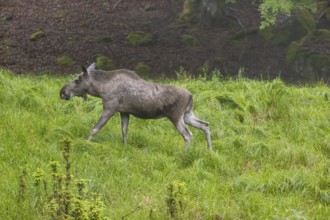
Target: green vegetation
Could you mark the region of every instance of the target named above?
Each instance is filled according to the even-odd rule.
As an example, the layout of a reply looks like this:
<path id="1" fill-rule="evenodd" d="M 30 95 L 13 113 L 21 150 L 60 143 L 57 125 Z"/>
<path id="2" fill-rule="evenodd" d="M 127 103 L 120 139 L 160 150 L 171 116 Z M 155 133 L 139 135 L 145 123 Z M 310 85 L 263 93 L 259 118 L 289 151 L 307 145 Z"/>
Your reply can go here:
<path id="1" fill-rule="evenodd" d="M 113 61 L 113 60 L 106 56 L 101 54 L 99 54 L 96 58 L 96 65 L 98 69 L 109 70 L 114 70 L 116 67 Z"/>
<path id="2" fill-rule="evenodd" d="M 305 0 L 288 0 L 284 1 L 272 0 L 261 0 L 259 6 L 260 17 L 263 19 L 260 25 L 261 29 L 265 28 L 274 24 L 277 22 L 278 15 L 290 15 L 294 12 L 298 10 L 305 9 L 315 12 L 319 9 L 323 10 L 324 7 L 329 7 L 329 3 L 327 1 Z M 185 19 L 190 17 L 201 12 L 205 13 L 209 13 L 212 17 L 219 16 L 223 15 L 223 9 L 225 4 L 229 4 L 237 2 L 247 2 L 244 0 L 211 0 L 207 1 L 193 0 L 183 0 L 183 9 L 181 13 L 181 17 Z"/>
<path id="3" fill-rule="evenodd" d="M 199 40 L 195 37 L 191 35 L 185 34 L 182 35 L 182 40 L 186 46 L 193 47 L 198 46 L 199 42 Z"/>
<path id="4" fill-rule="evenodd" d="M 326 10 L 325 14 L 326 16 L 326 18 L 329 22 L 330 20 L 330 8 L 329 6 Z"/>
<path id="5" fill-rule="evenodd" d="M 30 36 L 30 40 L 33 41 L 37 41 L 46 36 L 44 33 L 45 32 L 39 31 L 34 33 Z"/>
<path id="6" fill-rule="evenodd" d="M 100 42 L 111 43 L 113 42 L 113 40 L 111 36 L 102 36 L 98 38 Z"/>
<path id="7" fill-rule="evenodd" d="M 321 3 L 319 1 L 311 0 L 302 0 L 298 1 L 294 0 L 281 1 L 271 0 L 264 0 L 260 6 L 259 9 L 261 16 L 262 19 L 263 17 L 263 21 L 261 24 L 261 28 L 264 28 L 270 25 L 272 25 L 276 23 L 277 16 L 281 14 L 291 15 L 291 13 L 297 10 L 304 9 L 310 10 L 315 12 L 317 9 L 317 5 Z"/>
<path id="8" fill-rule="evenodd" d="M 178 81 L 164 81 L 167 83 L 185 87 L 194 94 L 195 113 L 200 118 L 210 122 L 214 148 L 214 152 L 209 152 L 203 133 L 195 129 L 190 129 L 194 134 L 190 152 L 185 153 L 183 140 L 168 120 L 143 120 L 132 117 L 130 121 L 128 145 L 122 144 L 120 118 L 117 114 L 95 137 L 93 143 L 85 140 L 102 111 L 102 105 L 99 99 L 91 97 L 85 101 L 79 97 L 67 102 L 59 99 L 59 90 L 71 77 L 58 78 L 47 76 L 16 76 L 4 70 L 0 70 L 0 175 L 4 178 L 0 182 L 0 219 L 47 219 L 45 204 L 50 204 L 52 185 L 47 183 L 48 195 L 44 194 L 42 177 L 52 175 L 52 160 L 64 165 L 57 173 L 67 178 L 67 161 L 70 161 L 70 172 L 72 176 L 72 186 L 77 177 L 84 179 L 85 189 L 100 196 L 99 200 L 104 204 L 103 214 L 111 219 L 168 219 L 172 217 L 183 219 L 327 219 L 330 214 L 330 90 L 328 86 L 321 84 L 303 87 L 285 85 L 281 80 L 267 81 L 256 81 L 242 78 L 223 80 L 215 74 L 210 81 L 203 78 L 192 79 L 188 76 Z M 63 156 L 63 141 L 64 137 L 70 137 L 70 160 Z M 61 192 L 66 192 L 66 180 L 62 179 L 63 188 Z M 39 180 L 39 190 L 33 185 Z M 53 181 L 51 177 L 46 181 Z"/>
<path id="9" fill-rule="evenodd" d="M 142 46 L 150 44 L 153 40 L 153 36 L 149 33 L 146 33 L 142 31 L 134 31 L 136 32 L 131 32 L 127 37 L 127 39 L 132 45 L 137 46 Z"/>
<path id="10" fill-rule="evenodd" d="M 41 206 L 37 208 L 42 211 L 42 215 L 44 219 L 101 219 L 102 215 L 103 203 L 99 196 L 95 195 L 92 199 L 88 198 L 88 191 L 86 188 L 86 184 L 87 180 L 75 178 L 72 173 L 71 166 L 71 141 L 68 137 L 63 140 L 62 152 L 65 163 L 64 173 L 62 170 L 63 169 L 58 161 L 51 161 L 47 167 L 50 172 L 45 172 L 43 168 L 39 168 L 32 174 L 33 182 L 36 192 L 36 199 Z M 25 188 L 28 187 L 25 180 L 28 174 L 24 168 L 20 179 L 19 201 L 23 201 L 25 197 Z"/>
<path id="11" fill-rule="evenodd" d="M 140 76 L 144 78 L 148 78 L 150 75 L 151 70 L 150 66 L 142 62 L 140 62 L 136 65 L 135 70 L 135 72 L 139 74 Z"/>
<path id="12" fill-rule="evenodd" d="M 294 41 L 300 39 L 310 33 L 316 29 L 316 23 L 314 18 L 312 14 L 307 10 L 300 10 L 296 14 L 292 16 L 291 21 L 278 26 L 274 25 L 264 29 L 260 30 L 260 35 L 267 41 L 273 44 L 278 45 L 287 46 Z"/>
<path id="13" fill-rule="evenodd" d="M 173 181 L 168 187 L 168 198 L 166 199 L 168 212 L 171 217 L 174 218 L 179 218 L 183 217 L 182 214 L 183 212 L 184 214 L 184 205 L 186 198 L 186 184 L 183 182 L 177 181 Z"/>
<path id="14" fill-rule="evenodd" d="M 318 29 L 308 34 L 304 37 L 297 41 L 291 43 L 287 50 L 287 63 L 301 75 L 311 80 L 315 80 L 327 77 L 328 73 L 327 69 L 329 69 L 330 55 L 323 49 L 319 49 L 326 45 L 330 43 L 330 30 L 322 29 Z M 312 44 L 314 46 L 308 46 Z"/>
<path id="15" fill-rule="evenodd" d="M 71 66 L 75 64 L 75 62 L 70 56 L 64 55 L 60 57 L 58 57 L 56 61 L 57 65 L 65 67 L 67 67 Z"/>

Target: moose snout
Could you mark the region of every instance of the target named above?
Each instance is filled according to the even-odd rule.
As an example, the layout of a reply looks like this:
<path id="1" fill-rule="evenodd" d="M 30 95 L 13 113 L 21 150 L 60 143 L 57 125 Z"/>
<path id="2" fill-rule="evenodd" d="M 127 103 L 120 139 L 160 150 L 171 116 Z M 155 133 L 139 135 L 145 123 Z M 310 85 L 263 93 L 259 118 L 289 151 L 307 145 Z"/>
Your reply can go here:
<path id="1" fill-rule="evenodd" d="M 63 90 L 61 90 L 60 93 L 60 98 L 66 100 L 70 100 L 71 99 L 71 95 Z"/>
<path id="2" fill-rule="evenodd" d="M 68 100 L 72 99 L 71 98 L 71 95 L 67 93 L 61 93 L 60 95 L 61 99 Z"/>
<path id="3" fill-rule="evenodd" d="M 66 94 L 61 94 L 61 99 L 70 100 L 70 96 Z"/>

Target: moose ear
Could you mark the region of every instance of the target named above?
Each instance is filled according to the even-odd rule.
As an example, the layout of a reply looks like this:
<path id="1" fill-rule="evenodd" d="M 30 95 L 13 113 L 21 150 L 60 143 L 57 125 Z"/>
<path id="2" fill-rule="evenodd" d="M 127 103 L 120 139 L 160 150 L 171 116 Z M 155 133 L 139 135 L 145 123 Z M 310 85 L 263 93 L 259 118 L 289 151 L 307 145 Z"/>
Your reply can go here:
<path id="1" fill-rule="evenodd" d="M 87 73 L 89 74 L 96 69 L 96 63 L 92 63 L 87 69 Z"/>

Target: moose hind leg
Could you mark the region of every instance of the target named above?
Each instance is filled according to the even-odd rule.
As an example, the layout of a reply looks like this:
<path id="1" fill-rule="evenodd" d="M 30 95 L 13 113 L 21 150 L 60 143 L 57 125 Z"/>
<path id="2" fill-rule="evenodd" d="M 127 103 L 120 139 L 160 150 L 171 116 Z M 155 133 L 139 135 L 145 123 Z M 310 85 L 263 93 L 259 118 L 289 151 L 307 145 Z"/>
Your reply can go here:
<path id="1" fill-rule="evenodd" d="M 123 143 L 126 144 L 127 142 L 128 127 L 129 121 L 129 114 L 124 113 L 120 113 L 121 117 L 122 133 L 123 139 Z"/>
<path id="2" fill-rule="evenodd" d="M 190 111 L 191 112 L 186 113 L 184 117 L 184 121 L 185 123 L 201 130 L 204 132 L 208 144 L 208 148 L 211 150 L 212 150 L 212 146 L 210 134 L 209 123 L 201 120 L 199 119 Z"/>
<path id="3" fill-rule="evenodd" d="M 176 128 L 182 136 L 185 142 L 186 151 L 188 151 L 190 146 L 190 143 L 192 138 L 192 134 L 187 127 L 184 122 L 183 118 L 181 118 L 177 121 L 172 123 L 174 124 Z"/>

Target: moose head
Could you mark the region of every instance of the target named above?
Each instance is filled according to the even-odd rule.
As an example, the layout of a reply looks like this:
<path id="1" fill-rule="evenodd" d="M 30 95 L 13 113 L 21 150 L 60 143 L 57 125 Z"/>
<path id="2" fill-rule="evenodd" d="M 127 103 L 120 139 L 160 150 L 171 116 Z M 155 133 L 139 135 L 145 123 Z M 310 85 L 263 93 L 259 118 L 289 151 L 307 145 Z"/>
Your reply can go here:
<path id="1" fill-rule="evenodd" d="M 91 72 L 95 70 L 97 64 L 93 63 L 86 69 L 83 65 L 82 68 L 82 74 L 80 75 L 74 80 L 64 86 L 60 91 L 60 95 L 61 99 L 69 100 L 73 97 L 76 96 L 86 98 L 88 85 L 88 79 Z"/>

